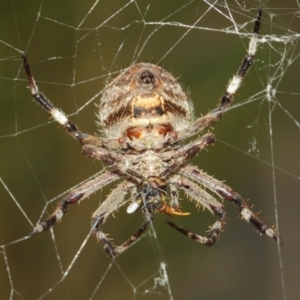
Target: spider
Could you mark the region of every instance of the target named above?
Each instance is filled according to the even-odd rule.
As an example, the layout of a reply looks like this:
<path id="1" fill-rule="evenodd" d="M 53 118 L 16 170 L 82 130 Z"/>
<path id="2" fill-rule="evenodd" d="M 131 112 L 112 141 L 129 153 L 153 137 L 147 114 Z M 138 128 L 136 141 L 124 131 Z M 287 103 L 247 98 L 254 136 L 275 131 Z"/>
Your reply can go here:
<path id="1" fill-rule="evenodd" d="M 226 184 L 208 175 L 194 166 L 188 165 L 187 161 L 200 151 L 214 143 L 216 137 L 210 131 L 185 145 L 180 144 L 183 140 L 196 135 L 218 121 L 232 102 L 234 95 L 253 62 L 257 47 L 262 12 L 259 8 L 256 18 L 252 37 L 249 44 L 249 49 L 236 74 L 231 80 L 217 107 L 202 117 L 195 119 L 193 115 L 193 106 L 174 77 L 160 66 L 148 63 L 136 63 L 123 70 L 104 90 L 99 107 L 99 121 L 102 137 L 94 136 L 81 132 L 75 124 L 71 122 L 63 112 L 57 108 L 39 91 L 31 72 L 26 55 L 21 56 L 33 98 L 40 105 L 59 123 L 66 129 L 67 133 L 77 140 L 82 146 L 83 154 L 106 163 L 109 169 L 74 189 L 61 200 L 53 214 L 41 222 L 33 229 L 32 234 L 43 232 L 62 219 L 69 205 L 82 201 L 94 192 L 120 179 L 123 179 L 92 215 L 92 231 L 97 241 L 101 244 L 108 255 L 114 257 L 121 253 L 140 237 L 153 221 L 156 213 L 164 213 L 168 215 L 188 215 L 179 208 L 179 190 L 185 191 L 186 195 L 218 217 L 217 221 L 210 227 L 206 237 L 193 233 L 169 220 L 165 223 L 189 238 L 205 245 L 213 245 L 223 230 L 227 219 L 223 205 L 216 198 L 218 197 L 234 203 L 242 218 L 253 226 L 259 233 L 263 233 L 277 241 L 278 245 L 282 243 L 276 229 L 269 227 L 254 214 L 243 199 Z M 113 212 L 129 201 L 127 213 L 131 214 L 140 209 L 145 214 L 145 222 L 132 236 L 119 246 L 114 245 L 111 239 L 108 239 L 100 227 Z M 128 193 L 132 194 L 129 200 L 124 200 Z"/>

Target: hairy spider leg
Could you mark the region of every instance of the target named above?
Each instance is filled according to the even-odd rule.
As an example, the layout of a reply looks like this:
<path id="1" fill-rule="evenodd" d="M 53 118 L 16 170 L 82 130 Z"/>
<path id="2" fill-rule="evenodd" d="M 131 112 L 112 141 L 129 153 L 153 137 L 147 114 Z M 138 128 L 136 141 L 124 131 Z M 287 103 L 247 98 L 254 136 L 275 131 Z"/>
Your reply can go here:
<path id="1" fill-rule="evenodd" d="M 188 230 L 168 220 L 165 221 L 168 225 L 190 238 L 202 244 L 208 245 L 210 246 L 214 244 L 223 230 L 226 224 L 227 219 L 226 214 L 224 208 L 220 203 L 204 190 L 199 186 L 186 178 L 179 176 L 174 176 L 170 181 L 177 187 L 182 190 L 190 197 L 196 202 L 196 205 L 205 207 L 220 218 L 210 227 L 207 235 L 203 236 L 195 234 Z"/>
<path id="2" fill-rule="evenodd" d="M 178 148 L 178 149 L 171 150 L 165 153 L 165 155 L 162 155 L 163 160 L 168 160 L 172 158 L 177 158 L 177 162 L 171 165 L 167 168 L 160 174 L 159 173 L 159 177 L 163 177 L 167 176 L 167 175 L 180 167 L 188 160 L 207 147 L 211 145 L 215 142 L 215 135 L 212 133 L 207 133 L 186 145 Z"/>
<path id="3" fill-rule="evenodd" d="M 250 41 L 249 46 L 247 53 L 242 62 L 236 74 L 232 78 L 229 82 L 228 86 L 225 92 L 222 96 L 219 103 L 218 107 L 209 112 L 208 114 L 194 121 L 192 125 L 189 126 L 178 131 L 178 136 L 177 141 L 180 140 L 185 139 L 192 136 L 217 122 L 223 115 L 226 110 L 231 104 L 233 100 L 234 95 L 239 88 L 245 76 L 248 72 L 254 61 L 256 50 L 257 52 L 258 36 L 261 24 L 262 9 L 258 9 L 257 15 L 254 26 L 252 37 Z"/>
<path id="4" fill-rule="evenodd" d="M 66 213 L 67 207 L 71 204 L 73 204 L 83 200 L 96 191 L 110 183 L 111 183 L 120 178 L 117 174 L 106 172 L 91 180 L 84 183 L 65 196 L 60 202 L 58 206 L 54 212 L 47 218 L 39 223 L 37 225 L 33 230 L 31 235 L 42 232 L 52 227 L 55 223 L 60 221 Z"/>
<path id="5" fill-rule="evenodd" d="M 134 187 L 134 184 L 129 181 L 126 181 L 119 184 L 111 193 L 102 204 L 94 213 L 92 217 L 92 223 L 93 233 L 96 239 L 103 247 L 106 252 L 109 256 L 114 257 L 121 253 L 125 250 L 139 238 L 146 230 L 152 222 L 155 216 L 154 214 L 146 215 L 146 220 L 140 228 L 129 238 L 119 246 L 114 245 L 112 241 L 107 238 L 105 233 L 100 229 L 100 225 L 102 225 L 111 213 L 112 213 L 116 210 L 123 201 L 130 189 Z"/>
<path id="6" fill-rule="evenodd" d="M 152 214 L 149 220 L 146 220 L 138 230 L 133 234 L 124 242 L 120 245 L 118 246 L 114 245 L 99 228 L 98 226 L 102 224 L 103 223 L 103 219 L 102 217 L 97 220 L 93 220 L 94 222 L 94 234 L 96 238 L 97 241 L 100 242 L 107 254 L 112 257 L 115 257 L 120 254 L 124 251 L 142 236 L 142 235 L 149 227 L 152 223 L 153 220 L 156 214 Z"/>
<path id="7" fill-rule="evenodd" d="M 89 135 L 84 134 L 79 130 L 75 124 L 68 120 L 68 119 L 64 113 L 53 105 L 46 97 L 46 96 L 40 93 L 37 85 L 32 75 L 26 54 L 22 55 L 23 64 L 29 83 L 30 90 L 32 95 L 35 102 L 42 106 L 45 110 L 52 115 L 53 119 L 63 126 L 71 136 L 78 140 L 82 144 L 84 139 Z"/>
<path id="8" fill-rule="evenodd" d="M 53 105 L 49 99 L 45 95 L 39 91 L 38 87 L 32 75 L 27 57 L 25 53 L 22 56 L 23 65 L 29 82 L 29 87 L 34 101 L 44 108 L 44 110 L 50 114 L 53 118 L 56 121 L 65 128 L 67 132 L 81 144 L 87 144 L 96 145 L 100 147 L 118 148 L 120 145 L 118 139 L 107 139 L 94 136 L 84 133 L 82 133 L 76 125 L 68 119 L 64 112 Z"/>
<path id="9" fill-rule="evenodd" d="M 180 170 L 180 173 L 187 177 L 192 179 L 199 183 L 213 192 L 219 194 L 222 198 L 226 200 L 234 203 L 238 210 L 244 220 L 254 226 L 255 229 L 259 232 L 265 234 L 269 237 L 277 241 L 281 246 L 282 242 L 280 237 L 277 233 L 275 229 L 269 227 L 262 221 L 258 218 L 256 214 L 251 211 L 247 204 L 245 200 L 243 199 L 234 191 L 228 186 L 203 172 L 193 166 L 186 166 Z"/>

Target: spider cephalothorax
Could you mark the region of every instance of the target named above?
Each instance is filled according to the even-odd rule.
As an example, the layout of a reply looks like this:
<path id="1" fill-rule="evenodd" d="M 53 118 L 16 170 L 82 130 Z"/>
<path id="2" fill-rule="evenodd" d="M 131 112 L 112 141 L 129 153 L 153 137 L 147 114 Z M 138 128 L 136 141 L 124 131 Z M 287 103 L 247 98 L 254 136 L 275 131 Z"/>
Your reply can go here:
<path id="1" fill-rule="evenodd" d="M 108 167 L 106 171 L 79 186 L 63 198 L 54 213 L 35 227 L 32 233 L 37 233 L 48 229 L 63 217 L 67 210 L 68 205 L 81 201 L 99 189 L 119 179 L 123 179 L 92 215 L 92 229 L 95 236 L 110 256 L 115 256 L 122 252 L 140 236 L 151 223 L 157 213 L 164 213 L 168 215 L 189 215 L 180 210 L 178 189 L 184 191 L 187 196 L 216 215 L 219 219 L 210 227 L 207 236 L 195 234 L 170 221 L 166 221 L 168 225 L 192 239 L 206 245 L 213 245 L 226 225 L 226 215 L 223 205 L 215 198 L 220 198 L 234 203 L 243 219 L 253 225 L 256 230 L 274 239 L 280 244 L 281 240 L 275 229 L 269 227 L 254 214 L 243 199 L 228 186 L 191 165 L 187 165 L 187 161 L 201 150 L 215 142 L 213 133 L 207 133 L 184 145 L 183 140 L 199 133 L 218 121 L 231 103 L 234 95 L 254 60 L 260 25 L 261 11 L 259 9 L 248 51 L 237 73 L 231 80 L 217 107 L 203 117 L 193 119 L 193 106 L 177 81 L 172 75 L 157 65 L 146 63 L 137 63 L 123 70 L 104 90 L 99 107 L 99 123 L 101 127 L 102 137 L 93 136 L 83 133 L 58 109 L 40 92 L 32 76 L 26 56 L 23 54 L 23 62 L 33 98 L 82 145 L 84 154 L 106 163 Z M 133 213 L 139 210 L 144 213 L 145 223 L 127 240 L 119 246 L 114 246 L 102 231 L 101 226 L 112 213 L 128 202 L 127 213 Z M 126 200 L 126 194 L 132 195 Z"/>

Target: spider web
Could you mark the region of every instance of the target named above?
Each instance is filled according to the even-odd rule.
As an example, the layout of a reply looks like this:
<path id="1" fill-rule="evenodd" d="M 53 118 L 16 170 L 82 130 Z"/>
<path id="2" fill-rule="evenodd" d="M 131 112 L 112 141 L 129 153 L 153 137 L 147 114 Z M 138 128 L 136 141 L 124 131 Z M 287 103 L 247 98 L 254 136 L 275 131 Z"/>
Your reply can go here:
<path id="1" fill-rule="evenodd" d="M 299 52 L 300 4 L 298 0 L 257 2 L 251 1 L 150 1 L 146 0 L 126 1 L 68 1 L 46 0 L 24 1 L 1 1 L 0 36 L 0 141 L 1 145 L 0 170 L 1 232 L 0 239 L 0 265 L 1 299 L 242 299 L 299 299 L 300 265 L 298 255 L 300 248 L 299 196 L 300 192 L 300 141 L 299 137 L 300 119 Z M 104 199 L 112 187 L 106 187 L 79 205 L 72 206 L 61 223 L 48 232 L 29 238 L 29 232 L 38 221 L 52 211 L 61 197 L 73 188 L 95 174 L 103 172 L 106 167 L 83 156 L 78 144 L 72 139 L 37 105 L 32 102 L 20 58 L 22 51 L 26 52 L 39 88 L 85 132 L 96 133 L 96 106 L 105 83 L 123 68 L 137 61 L 158 63 L 176 75 L 193 100 L 197 116 L 214 108 L 229 79 L 237 69 L 246 51 L 257 9 L 260 5 L 264 8 L 259 48 L 256 61 L 235 98 L 234 104 L 214 130 L 217 136 L 216 145 L 192 160 L 194 164 L 219 179 L 224 179 L 234 189 L 255 205 L 254 210 L 261 211 L 261 218 L 268 217 L 267 223 L 276 225 L 282 234 L 284 245 L 280 248 L 272 241 L 255 233 L 250 226 L 240 219 L 233 204 L 224 203 L 230 219 L 218 243 L 210 248 L 199 245 L 170 229 L 164 222 L 165 216 L 157 215 L 153 227 L 144 237 L 116 259 L 109 258 L 90 235 L 90 215 Z M 144 220 L 139 212 L 129 216 L 123 208 L 105 223 L 105 230 L 119 243 L 129 237 Z M 207 211 L 198 210 L 181 195 L 183 210 L 192 212 L 189 217 L 176 217 L 176 222 L 202 235 L 214 219 Z"/>

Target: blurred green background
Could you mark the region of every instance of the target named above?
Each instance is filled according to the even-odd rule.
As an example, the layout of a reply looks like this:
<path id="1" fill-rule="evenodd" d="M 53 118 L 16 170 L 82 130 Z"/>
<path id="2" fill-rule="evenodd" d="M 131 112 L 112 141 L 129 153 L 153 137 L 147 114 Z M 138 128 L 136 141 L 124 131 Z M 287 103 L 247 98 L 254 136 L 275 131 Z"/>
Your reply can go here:
<path id="1" fill-rule="evenodd" d="M 209 299 L 236 300 L 264 299 L 271 300 L 300 298 L 299 284 L 300 272 L 299 253 L 300 249 L 299 192 L 300 115 L 299 58 L 299 4 L 295 1 L 263 1 L 264 12 L 261 33 L 266 39 L 259 46 L 256 63 L 235 97 L 235 105 L 213 129 L 218 139 L 214 146 L 193 159 L 193 163 L 218 179 L 223 180 L 243 196 L 270 225 L 275 224 L 277 214 L 284 243 L 279 252 L 276 243 L 254 232 L 251 226 L 242 221 L 232 203 L 225 203 L 229 219 L 224 233 L 214 247 L 208 248 L 191 241 L 165 225 L 166 216 L 157 215 L 154 223 L 155 235 L 149 234 L 114 261 L 109 259 L 92 237 L 79 249 L 89 232 L 91 215 L 113 186 L 107 187 L 79 205 L 71 206 L 62 223 L 55 227 L 53 235 L 49 232 L 27 239 L 32 226 L 44 215 L 51 213 L 62 194 L 103 168 L 101 163 L 84 157 L 78 144 L 71 138 L 37 105 L 33 103 L 20 59 L 21 51 L 26 51 L 35 78 L 41 90 L 85 132 L 94 134 L 98 130 L 95 123 L 99 97 L 95 97 L 121 69 L 137 61 L 157 62 L 177 77 L 194 102 L 196 117 L 214 108 L 230 77 L 234 74 L 247 48 L 248 38 L 232 32 L 251 33 L 258 3 L 254 1 L 216 1 L 213 7 L 203 1 L 82 1 L 14 1 L 2 0 L 0 4 L 0 175 L 0 223 L 0 265 L 1 299 L 24 299 L 90 299 L 94 292 L 94 299 L 171 299 L 166 287 L 158 287 L 147 293 L 153 286 L 162 262 L 167 264 L 168 284 L 174 299 Z M 104 230 L 120 243 L 144 221 L 140 212 L 129 216 L 124 209 L 108 220 Z M 198 210 L 181 195 L 183 210 L 192 212 L 189 217 L 177 217 L 176 222 L 202 235 L 215 220 L 208 211 Z M 76 258 L 66 277 L 62 275 Z M 267 86 L 271 96 L 267 102 Z M 229 20 L 230 15 L 236 23 Z"/>

